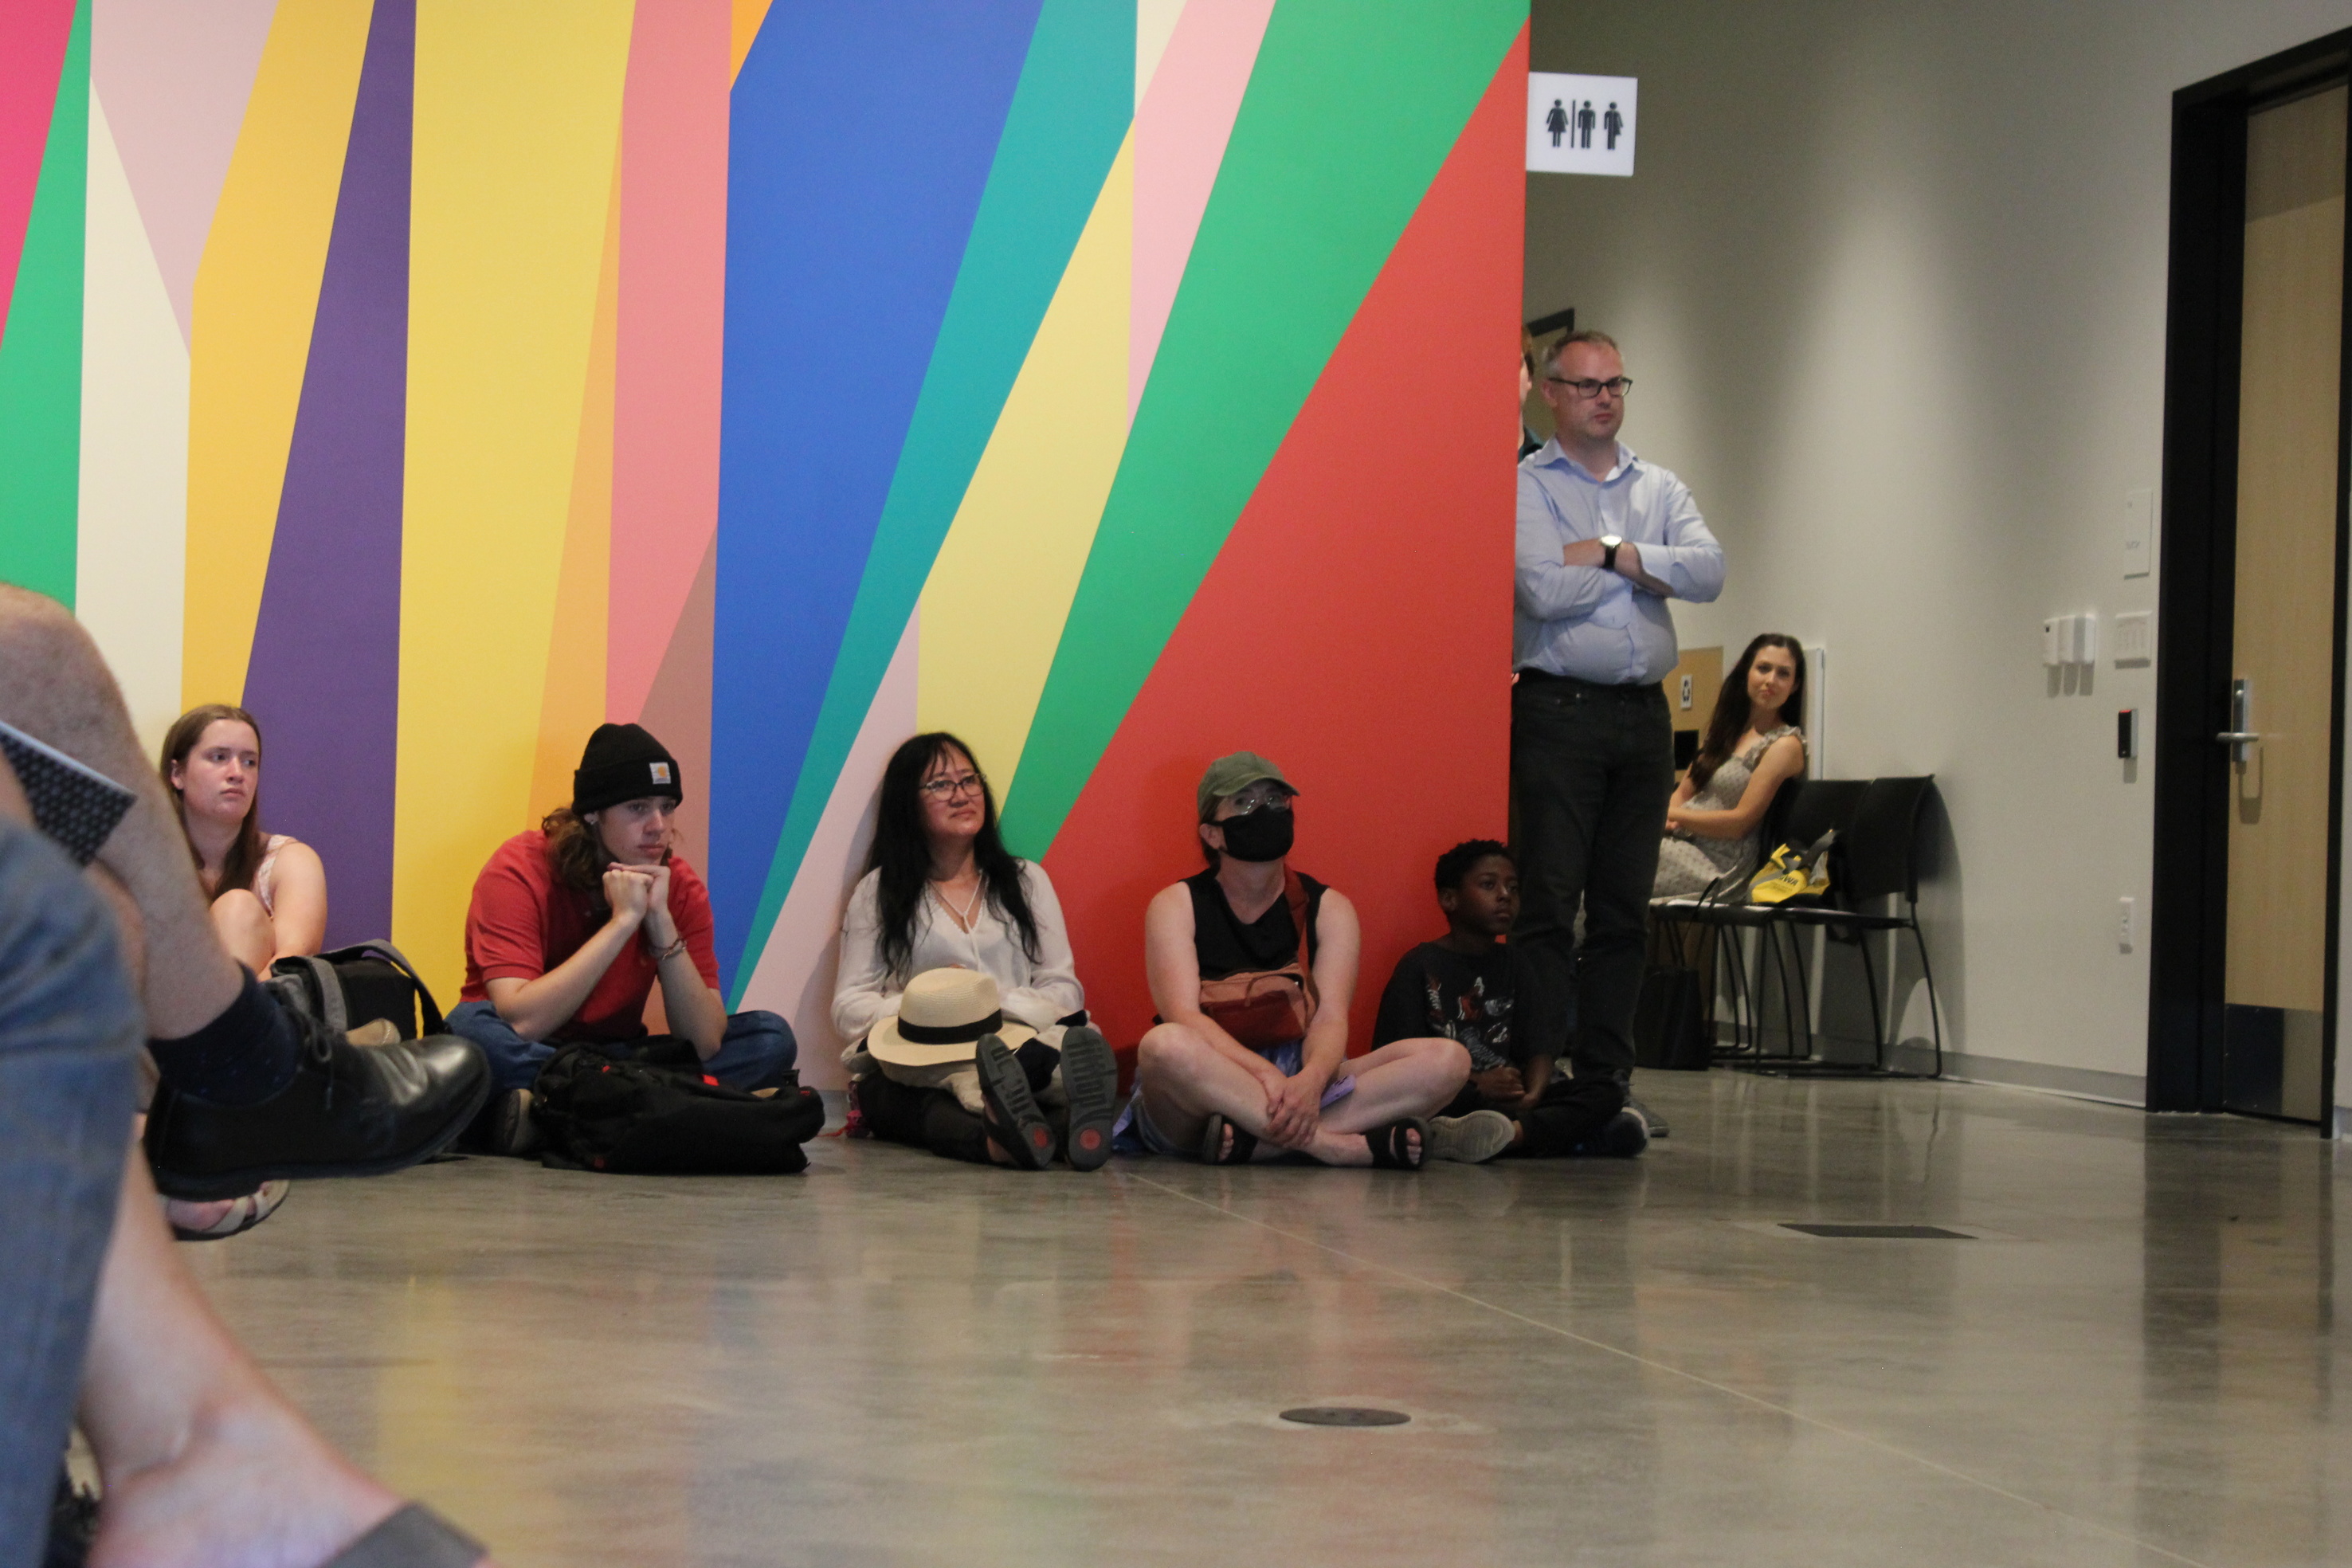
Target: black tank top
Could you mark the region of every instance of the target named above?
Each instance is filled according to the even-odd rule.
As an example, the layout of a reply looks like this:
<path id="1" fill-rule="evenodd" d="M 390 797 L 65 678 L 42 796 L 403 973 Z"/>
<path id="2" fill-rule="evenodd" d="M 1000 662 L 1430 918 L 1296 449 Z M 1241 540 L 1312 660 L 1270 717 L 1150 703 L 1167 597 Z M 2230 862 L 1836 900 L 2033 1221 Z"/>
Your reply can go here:
<path id="1" fill-rule="evenodd" d="M 1201 979 L 1213 981 L 1238 972 L 1276 969 L 1294 961 L 1299 954 L 1299 937 L 1286 898 L 1279 898 L 1254 922 L 1245 925 L 1237 919 L 1213 868 L 1184 879 L 1192 898 L 1195 926 L 1195 950 Z M 1315 953 L 1314 931 L 1325 886 L 1301 872 L 1298 877 L 1306 892 L 1308 921 L 1307 959 L 1311 967 Z"/>

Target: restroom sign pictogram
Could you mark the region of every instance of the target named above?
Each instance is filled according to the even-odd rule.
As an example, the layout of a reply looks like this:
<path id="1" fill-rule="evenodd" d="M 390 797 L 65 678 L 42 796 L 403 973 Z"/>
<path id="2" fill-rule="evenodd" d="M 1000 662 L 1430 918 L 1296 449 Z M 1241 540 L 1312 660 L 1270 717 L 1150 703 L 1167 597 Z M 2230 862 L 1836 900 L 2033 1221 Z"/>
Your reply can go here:
<path id="1" fill-rule="evenodd" d="M 1629 176 L 1633 173 L 1637 79 L 1556 73 L 1530 73 L 1528 116 L 1527 169 L 1537 172 Z"/>

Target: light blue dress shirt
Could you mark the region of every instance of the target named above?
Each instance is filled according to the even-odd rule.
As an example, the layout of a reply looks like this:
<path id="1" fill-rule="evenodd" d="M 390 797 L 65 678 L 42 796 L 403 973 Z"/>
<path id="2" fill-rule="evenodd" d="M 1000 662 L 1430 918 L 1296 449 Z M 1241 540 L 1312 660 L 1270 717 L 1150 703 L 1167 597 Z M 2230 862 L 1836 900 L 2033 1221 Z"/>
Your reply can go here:
<path id="1" fill-rule="evenodd" d="M 1686 487 L 1672 472 L 1643 460 L 1620 442 L 1617 466 L 1599 480 L 1566 455 L 1554 439 L 1520 462 L 1517 484 L 1514 666 L 1602 684 L 1648 684 L 1662 681 L 1679 658 L 1675 629 L 1666 601 L 1613 571 L 1562 564 L 1563 549 L 1570 542 L 1615 534 L 1638 546 L 1643 572 L 1668 584 L 1675 597 L 1705 604 L 1719 596 L 1725 572 L 1723 551 L 1706 526 Z"/>

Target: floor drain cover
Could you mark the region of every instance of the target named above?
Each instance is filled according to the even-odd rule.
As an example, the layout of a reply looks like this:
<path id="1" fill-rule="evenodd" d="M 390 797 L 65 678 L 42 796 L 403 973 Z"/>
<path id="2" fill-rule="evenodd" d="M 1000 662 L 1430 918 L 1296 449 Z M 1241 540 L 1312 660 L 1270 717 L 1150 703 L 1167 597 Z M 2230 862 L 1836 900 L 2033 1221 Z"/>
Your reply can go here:
<path id="1" fill-rule="evenodd" d="M 1406 1424 L 1412 1419 L 1405 1413 L 1374 1408 L 1337 1406 L 1333 1407 L 1299 1407 L 1282 1412 L 1280 1419 L 1293 1423 L 1324 1426 L 1354 1427 L 1385 1426 Z"/>
<path id="2" fill-rule="evenodd" d="M 1826 1224 L 1783 1222 L 1783 1228 L 1822 1237 L 1879 1239 L 1976 1239 L 1968 1234 L 1932 1226 L 1891 1224 Z"/>

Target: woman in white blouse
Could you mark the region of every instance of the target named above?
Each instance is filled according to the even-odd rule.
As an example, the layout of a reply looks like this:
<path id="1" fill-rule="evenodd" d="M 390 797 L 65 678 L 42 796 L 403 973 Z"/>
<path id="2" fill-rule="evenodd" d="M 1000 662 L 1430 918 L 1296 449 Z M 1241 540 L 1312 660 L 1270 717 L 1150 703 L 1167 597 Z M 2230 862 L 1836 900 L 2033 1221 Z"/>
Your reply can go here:
<path id="1" fill-rule="evenodd" d="M 851 1047 L 845 1053 L 861 1124 L 870 1133 L 964 1160 L 1040 1168 L 1044 1163 L 1019 1131 L 1027 1119 L 1043 1115 L 1073 1166 L 1093 1170 L 1108 1158 L 1116 1093 L 1116 1066 L 1100 1035 L 1085 1025 L 1084 1000 L 1057 897 L 1042 867 L 1013 858 L 1002 845 L 993 795 L 966 744 L 947 732 L 929 732 L 902 743 L 885 770 L 868 872 L 855 886 L 845 916 L 832 1022 Z M 971 1061 L 911 1070 L 879 1063 L 866 1048 L 866 1037 L 880 1022 L 896 1017 L 908 980 L 928 971 L 952 967 L 980 971 L 996 983 L 1003 1018 L 1029 1026 L 1038 1036 L 1010 1055 L 1022 1070 L 1002 1081 L 990 1079 L 985 1042 L 977 1042 Z"/>

